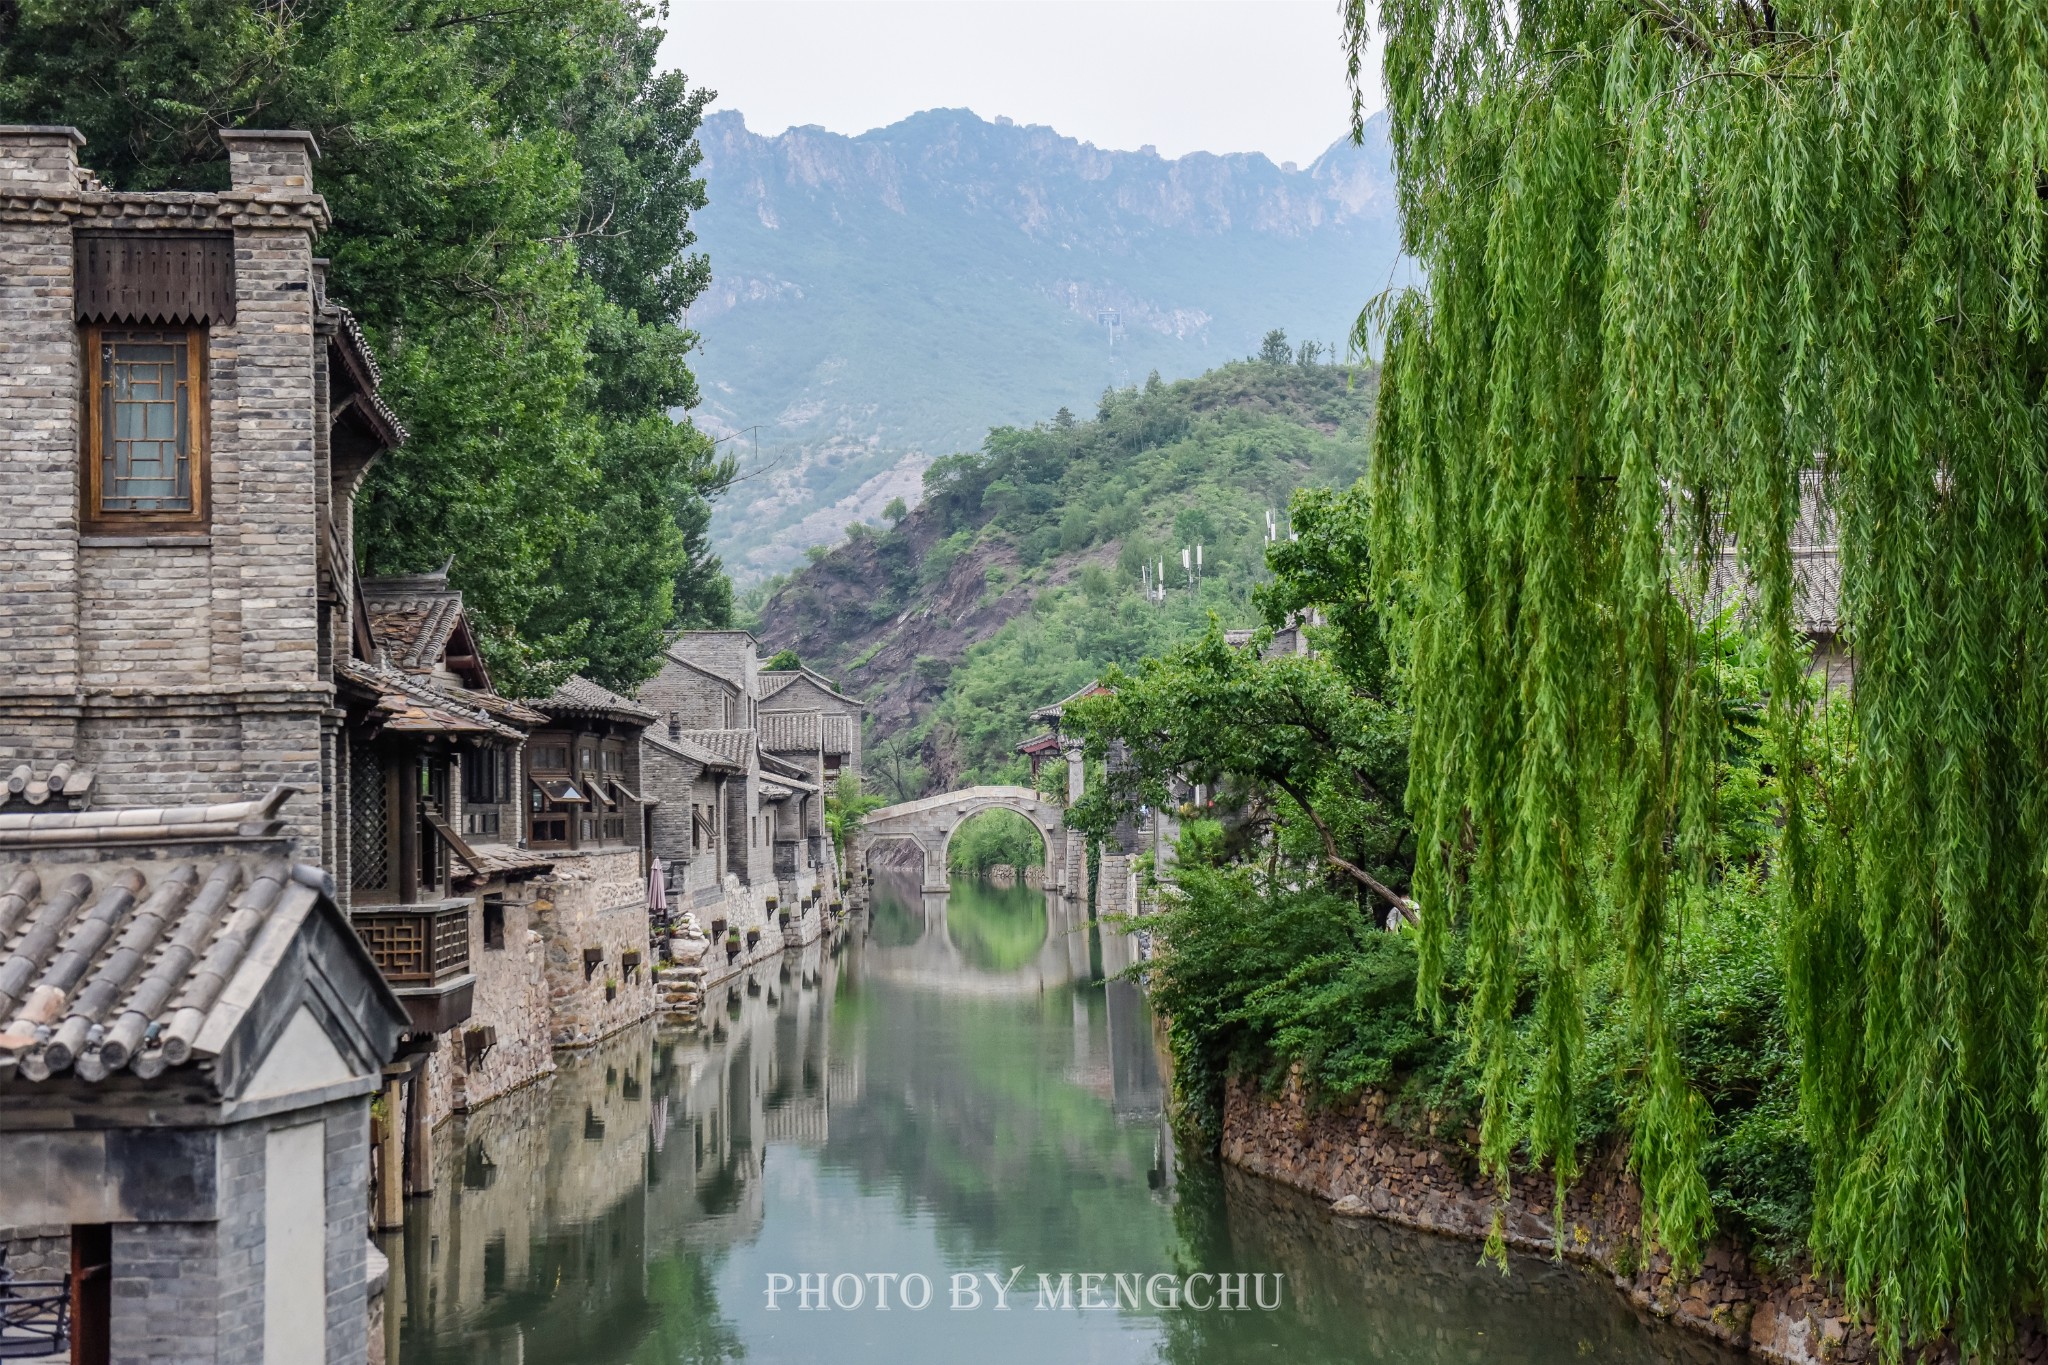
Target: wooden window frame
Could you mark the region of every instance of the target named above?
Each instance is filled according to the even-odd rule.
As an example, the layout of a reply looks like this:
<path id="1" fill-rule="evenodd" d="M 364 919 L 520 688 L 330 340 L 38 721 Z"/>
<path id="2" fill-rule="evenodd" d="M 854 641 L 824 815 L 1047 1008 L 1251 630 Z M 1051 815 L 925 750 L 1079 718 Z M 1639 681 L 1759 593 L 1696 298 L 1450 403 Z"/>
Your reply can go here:
<path id="1" fill-rule="evenodd" d="M 210 525 L 210 452 L 211 406 L 209 328 L 200 325 L 123 322 L 95 322 L 81 326 L 83 429 L 80 526 L 84 532 L 200 532 Z M 101 409 L 102 382 L 100 350 L 105 333 L 137 330 L 182 331 L 187 335 L 190 390 L 188 411 L 193 509 L 184 512 L 102 510 Z"/>

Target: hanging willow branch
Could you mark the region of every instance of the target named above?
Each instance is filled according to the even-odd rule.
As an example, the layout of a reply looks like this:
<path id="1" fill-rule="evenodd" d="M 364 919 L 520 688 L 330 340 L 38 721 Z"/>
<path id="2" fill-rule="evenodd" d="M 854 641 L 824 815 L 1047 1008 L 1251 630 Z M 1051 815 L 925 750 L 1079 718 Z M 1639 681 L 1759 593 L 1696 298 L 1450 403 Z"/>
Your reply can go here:
<path id="1" fill-rule="evenodd" d="M 1406 242 L 1428 282 L 1390 306 L 1373 486 L 1380 585 L 1397 605 L 1415 712 L 1411 778 L 1426 975 L 1441 978 L 1448 918 L 1469 931 L 1473 1042 L 1485 1072 L 1484 1159 L 1501 1172 L 1516 1140 L 1570 1178 L 1584 970 L 1598 934 L 1618 935 L 1641 1053 L 1630 1148 L 1658 1236 L 1684 1259 L 1709 1229 L 1700 1161 L 1702 1113 L 1671 1036 L 1667 947 L 1702 868 L 1718 705 L 1695 649 L 1708 559 L 1732 542 L 1771 661 L 1771 741 L 1783 802 L 1774 871 L 1818 1190 L 1812 1245 L 1898 1349 L 1948 1329 L 1967 1353 L 2007 1346 L 2016 1309 L 2043 1284 L 2048 922 L 2048 679 L 2043 672 L 2048 526 L 2043 171 L 2048 164 L 2048 29 L 2037 1 L 1513 4 L 1497 0 L 1385 0 L 1385 69 Z M 1802 616 L 1802 524 L 1839 535 L 1842 630 L 1857 659 L 1846 769 L 1816 767 Z M 1538 979 L 1532 1063 L 1509 1065 L 1518 972 Z M 1366 41 L 1366 6 L 1353 0 L 1345 24 L 1355 54 Z"/>

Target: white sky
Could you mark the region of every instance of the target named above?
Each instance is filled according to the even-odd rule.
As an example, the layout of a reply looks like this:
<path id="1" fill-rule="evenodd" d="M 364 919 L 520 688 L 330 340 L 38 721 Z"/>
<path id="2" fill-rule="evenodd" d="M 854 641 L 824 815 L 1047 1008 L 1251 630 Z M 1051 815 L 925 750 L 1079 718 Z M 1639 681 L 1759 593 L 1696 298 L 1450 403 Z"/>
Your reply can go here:
<path id="1" fill-rule="evenodd" d="M 1041 124 L 1104 148 L 1130 150 L 1149 144 L 1169 158 L 1193 151 L 1261 151 L 1277 162 L 1308 163 L 1348 129 L 1338 0 L 671 0 L 660 64 L 718 92 L 713 108 L 740 111 L 754 132 L 772 134 L 802 123 L 854 135 L 933 107 L 969 107 L 984 118 Z M 1374 108 L 1378 105 L 1377 51 L 1371 63 Z"/>

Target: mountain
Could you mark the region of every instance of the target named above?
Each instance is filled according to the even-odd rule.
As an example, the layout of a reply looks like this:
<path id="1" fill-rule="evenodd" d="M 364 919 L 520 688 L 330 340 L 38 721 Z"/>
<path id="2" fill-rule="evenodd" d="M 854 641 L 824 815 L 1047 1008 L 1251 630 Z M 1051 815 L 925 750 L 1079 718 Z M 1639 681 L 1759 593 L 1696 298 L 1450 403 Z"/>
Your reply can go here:
<path id="1" fill-rule="evenodd" d="M 924 501 L 886 531 L 863 528 L 789 577 L 768 597 L 754 625 L 766 651 L 790 650 L 870 706 L 865 766 L 883 793 L 899 799 L 977 781 L 1016 780 L 1022 772 L 1012 746 L 1028 735 L 1030 711 L 1069 694 L 1114 663 L 1128 666 L 1205 627 L 1212 615 L 1229 627 L 1255 624 L 1254 585 L 1263 579 L 1269 511 L 1283 535 L 1288 496 L 1297 486 L 1346 486 L 1364 472 L 1377 373 L 1331 365 L 1237 361 L 1194 379 L 1146 385 L 1105 396 L 1092 419 L 997 429 L 980 452 L 943 457 L 930 468 Z M 1203 547 L 1200 579 L 1181 570 L 1181 549 Z M 1147 594 L 1163 563 L 1167 591 Z"/>
<path id="2" fill-rule="evenodd" d="M 1383 115 L 1368 123 L 1363 147 L 1343 139 L 1304 169 L 1260 156 L 1106 151 L 1043 127 L 984 121 L 967 110 L 931 110 L 853 138 L 803 126 L 770 138 L 750 132 L 735 111 L 708 116 L 700 134 L 711 205 L 693 219 L 714 278 L 688 320 L 702 335 L 700 422 L 727 438 L 752 473 L 723 500 L 714 534 L 740 583 L 794 567 L 807 546 L 836 541 L 850 521 L 873 516 L 894 497 L 917 498 L 922 470 L 935 456 L 977 448 L 990 426 L 1035 420 L 1063 406 L 1090 412 L 1105 387 L 1130 385 L 1155 370 L 1171 381 L 1254 352 L 1268 328 L 1341 346 L 1362 304 L 1398 277 L 1396 200 Z"/>

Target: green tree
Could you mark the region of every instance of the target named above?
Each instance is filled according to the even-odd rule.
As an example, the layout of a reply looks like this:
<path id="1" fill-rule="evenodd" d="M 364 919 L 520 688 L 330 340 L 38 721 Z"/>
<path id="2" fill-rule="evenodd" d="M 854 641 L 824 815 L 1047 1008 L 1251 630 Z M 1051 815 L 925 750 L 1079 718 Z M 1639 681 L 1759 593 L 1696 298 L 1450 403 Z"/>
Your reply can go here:
<path id="1" fill-rule="evenodd" d="M 451 552 L 500 686 L 535 692 L 579 666 L 616 686 L 637 681 L 654 663 L 663 626 L 724 620 L 731 596 L 707 542 L 708 500 L 732 475 L 699 432 L 667 415 L 697 401 L 685 357 L 696 339 L 676 322 L 709 275 L 704 258 L 689 253 L 688 214 L 705 203 L 694 133 L 708 94 L 652 69 L 660 34 L 636 0 L 554 0 L 483 10 L 446 0 L 315 0 L 289 6 L 226 0 L 23 0 L 0 6 L 0 106 L 20 120 L 73 123 L 88 135 L 88 163 L 115 187 L 220 189 L 227 179 L 216 130 L 232 126 L 306 127 L 322 147 L 317 179 L 334 217 L 319 249 L 332 260 L 331 294 L 357 312 L 386 368 L 385 390 L 412 437 L 378 467 L 359 504 L 359 544 L 367 572 L 437 566 Z"/>
<path id="2" fill-rule="evenodd" d="M 882 516 L 893 525 L 902 521 L 908 514 L 908 505 L 902 497 L 898 496 L 890 501 L 882 511 Z"/>
<path id="3" fill-rule="evenodd" d="M 1357 343 L 1386 323 L 1385 372 L 1372 478 L 1377 580 L 1397 613 L 1416 722 L 1409 799 L 1418 828 L 1424 988 L 1441 979 L 1453 924 L 1469 926 L 1470 1021 L 1485 1077 L 1484 1159 L 1502 1171 L 1519 1111 L 1532 1155 L 1571 1177 L 1588 962 L 1604 943 L 1624 951 L 1623 994 L 1641 1063 L 1631 1074 L 1632 1150 L 1652 1231 L 1685 1260 L 1707 1226 L 1700 1096 L 1673 1028 L 1673 944 L 1686 905 L 1708 888 L 1724 710 L 1696 628 L 1720 551 L 1733 544 L 1768 652 L 1771 762 L 1785 783 L 1775 862 L 1806 1132 L 1816 1155 L 1813 1249 L 1898 1348 L 1952 1327 L 1964 1354 L 2001 1350 L 2044 1277 L 2043 1121 L 2048 1112 L 2048 993 L 2043 993 L 2041 907 L 2048 902 L 2048 714 L 2039 604 L 2048 588 L 2043 240 L 2048 234 L 2048 34 L 2034 5 L 1978 0 L 1925 9 L 1858 0 L 1538 6 L 1392 0 L 1381 9 L 1404 241 L 1427 282 L 1362 319 Z M 1840 628 L 1857 662 L 1840 761 L 1820 758 L 1802 637 L 1804 544 L 1824 536 L 1840 544 Z M 1511 1015 L 1533 979 L 1538 1024 L 1518 1043 Z M 1346 15 L 1358 72 L 1369 7 L 1351 0 Z"/>
<path id="4" fill-rule="evenodd" d="M 1275 328 L 1267 332 L 1263 338 L 1260 349 L 1255 358 L 1258 362 L 1275 365 L 1285 365 L 1293 361 L 1294 353 L 1289 343 L 1284 329 Z"/>
<path id="5" fill-rule="evenodd" d="M 1274 626 L 1320 618 L 1316 653 L 1261 656 L 1269 634 L 1234 647 L 1213 618 L 1205 635 L 1143 660 L 1132 672 L 1113 667 L 1102 680 L 1109 693 L 1069 705 L 1062 725 L 1083 736 L 1090 757 L 1105 760 L 1113 747 L 1123 756 L 1104 787 L 1104 800 L 1120 808 L 1171 803 L 1177 783 L 1238 781 L 1240 802 L 1271 813 L 1282 830 L 1293 825 L 1305 838 L 1273 840 L 1272 856 L 1287 852 L 1338 877 L 1375 903 L 1374 922 L 1414 909 L 1406 891 L 1411 830 L 1400 803 L 1406 777 L 1408 717 L 1399 703 L 1377 613 L 1363 607 L 1372 570 L 1360 529 L 1361 489 L 1334 497 L 1325 490 L 1301 490 L 1290 510 L 1300 538 L 1268 547 L 1273 580 L 1257 589 L 1260 606 Z"/>
<path id="6" fill-rule="evenodd" d="M 801 661 L 797 653 L 793 650 L 785 648 L 777 652 L 762 664 L 763 669 L 771 671 L 791 671 L 802 667 Z"/>

